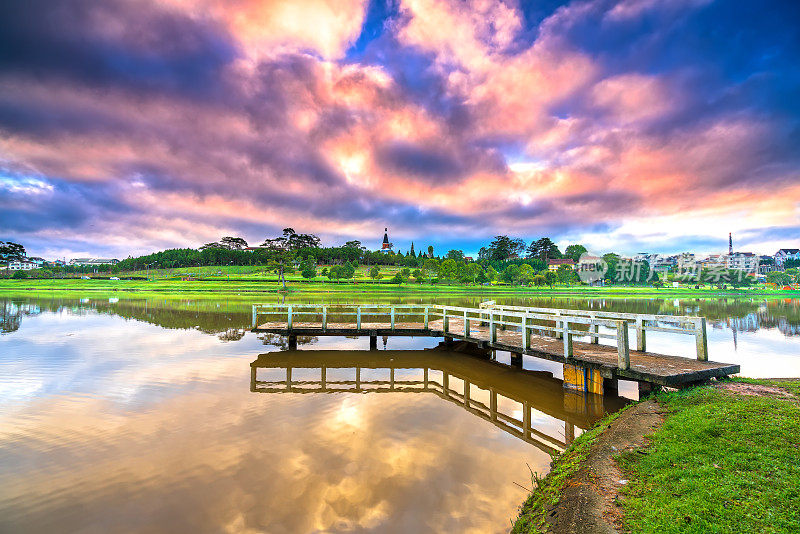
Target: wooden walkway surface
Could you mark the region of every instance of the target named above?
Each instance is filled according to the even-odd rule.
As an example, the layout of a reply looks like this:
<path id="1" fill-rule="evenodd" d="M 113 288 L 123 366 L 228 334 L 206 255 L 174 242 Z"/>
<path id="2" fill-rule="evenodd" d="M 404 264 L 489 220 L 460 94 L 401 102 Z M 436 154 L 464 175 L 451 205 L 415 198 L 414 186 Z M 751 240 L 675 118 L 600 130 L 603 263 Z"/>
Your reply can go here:
<path id="1" fill-rule="evenodd" d="M 669 387 L 674 387 L 738 373 L 741 367 L 735 365 L 642 351 L 630 350 L 630 369 L 618 369 L 617 347 L 573 340 L 573 357 L 564 359 L 563 340 L 552 337 L 531 334 L 529 347 L 523 351 L 520 331 L 516 329 L 497 329 L 496 342 L 491 341 L 489 327 L 475 320 L 470 321 L 470 332 L 467 337 L 464 333 L 464 320 L 450 317 L 448 331 L 445 335 L 442 320 L 430 320 L 427 330 L 422 322 L 397 322 L 393 330 L 385 323 L 374 323 L 362 322 L 359 329 L 355 323 L 328 323 L 324 331 L 319 323 L 294 322 L 291 329 L 287 328 L 286 322 L 272 322 L 260 324 L 252 331 L 301 336 L 415 336 L 450 337 L 474 342 L 486 348 L 508 351 L 597 370 L 604 378 L 619 378 L 647 382 Z"/>

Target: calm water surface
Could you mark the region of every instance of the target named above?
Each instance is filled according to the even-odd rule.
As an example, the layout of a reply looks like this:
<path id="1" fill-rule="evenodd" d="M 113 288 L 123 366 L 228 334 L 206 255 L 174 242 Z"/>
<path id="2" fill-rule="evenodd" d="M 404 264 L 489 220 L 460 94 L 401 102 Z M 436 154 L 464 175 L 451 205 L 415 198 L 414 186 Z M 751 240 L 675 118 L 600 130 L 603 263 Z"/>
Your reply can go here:
<path id="1" fill-rule="evenodd" d="M 564 393 L 560 366 L 526 357 L 523 371 L 440 348 L 436 338 L 390 338 L 370 353 L 367 339 L 301 338 L 298 351 L 287 351 L 281 338 L 247 332 L 251 304 L 243 297 L 204 300 L 100 297 L 79 298 L 0 297 L 0 528 L 0 532 L 505 532 L 526 492 L 513 483 L 530 486 L 529 468 L 544 475 L 551 457 L 603 414 L 620 408 L 626 399 Z M 701 315 L 708 317 L 710 359 L 740 364 L 745 376 L 800 376 L 800 302 L 791 300 L 505 299 L 509 304 Z M 693 341 L 648 334 L 648 344 L 653 351 L 691 354 Z M 447 299 L 450 304 L 475 305 L 480 297 Z M 621 393 L 635 399 L 636 386 L 622 384 Z M 530 413 L 530 432 L 522 432 L 527 409 Z M 508 354 L 497 353 L 498 362 L 508 362 Z"/>

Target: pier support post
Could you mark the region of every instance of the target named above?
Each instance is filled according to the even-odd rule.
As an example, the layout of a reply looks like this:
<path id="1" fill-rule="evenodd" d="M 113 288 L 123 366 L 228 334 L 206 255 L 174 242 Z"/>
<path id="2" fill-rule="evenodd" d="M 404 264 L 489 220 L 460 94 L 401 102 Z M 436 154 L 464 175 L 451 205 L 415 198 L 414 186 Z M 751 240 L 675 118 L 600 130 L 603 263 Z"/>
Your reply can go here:
<path id="1" fill-rule="evenodd" d="M 469 338 L 470 334 L 470 320 L 468 316 L 468 313 L 465 311 L 463 315 L 464 325 L 464 336 Z"/>
<path id="2" fill-rule="evenodd" d="M 597 335 L 599 332 L 599 328 L 598 324 L 594 322 L 596 319 L 596 315 L 592 313 L 590 317 L 592 321 L 589 326 L 590 338 L 590 343 L 595 344 L 599 344 L 599 336 Z"/>
<path id="3" fill-rule="evenodd" d="M 567 389 L 575 390 L 586 393 L 591 393 L 600 395 L 604 395 L 604 380 L 599 371 L 594 369 L 571 364 L 564 364 L 563 373 L 564 378 L 563 383 L 563 387 Z"/>
<path id="4" fill-rule="evenodd" d="M 449 319 L 446 306 L 442 308 L 443 318 L 443 332 L 448 334 L 449 330 Z"/>
<path id="5" fill-rule="evenodd" d="M 490 338 L 491 342 L 496 343 L 497 341 L 497 326 L 495 322 L 494 316 L 494 312 L 490 310 L 489 314 L 490 322 Z"/>
<path id="6" fill-rule="evenodd" d="M 695 324 L 695 333 L 697 352 L 697 359 L 700 361 L 708 361 L 707 333 L 706 330 L 706 318 L 698 318 Z"/>
<path id="7" fill-rule="evenodd" d="M 357 307 L 356 314 L 356 328 L 360 330 L 361 326 L 361 308 L 359 307 Z"/>
<path id="8" fill-rule="evenodd" d="M 646 333 L 644 329 L 643 318 L 637 318 L 636 321 L 636 350 L 643 352 L 646 350 Z"/>
<path id="9" fill-rule="evenodd" d="M 424 329 L 427 330 L 429 329 L 429 308 L 425 306 L 424 311 Z"/>
<path id="10" fill-rule="evenodd" d="M 327 307 L 323 306 L 322 311 L 322 328 L 323 332 L 327 330 Z"/>
<path id="11" fill-rule="evenodd" d="M 256 305 L 252 305 L 252 328 L 256 328 L 257 326 L 257 310 Z"/>
<path id="12" fill-rule="evenodd" d="M 288 337 L 288 346 L 289 350 L 296 350 L 297 348 L 297 336 L 292 334 L 291 333 Z"/>
<path id="13" fill-rule="evenodd" d="M 522 354 L 518 352 L 511 352 L 511 365 L 515 367 L 522 368 L 523 362 Z"/>
<path id="14" fill-rule="evenodd" d="M 604 378 L 603 381 L 603 386 L 604 394 L 613 395 L 618 395 L 619 391 L 618 379 L 614 378 L 612 379 Z"/>
<path id="15" fill-rule="evenodd" d="M 390 327 L 393 332 L 395 329 L 395 308 L 396 307 L 392 306 L 390 312 Z"/>
<path id="16" fill-rule="evenodd" d="M 293 313 L 292 306 L 288 306 L 287 311 L 287 329 L 290 330 L 292 329 L 293 321 Z"/>
<path id="17" fill-rule="evenodd" d="M 564 332 L 560 332 L 556 330 L 555 335 L 556 339 L 558 339 L 562 338 Z M 556 328 L 558 328 L 562 325 L 561 321 L 557 319 L 555 323 Z M 559 319 L 561 315 L 559 311 L 555 311 L 555 316 Z"/>
<path id="18" fill-rule="evenodd" d="M 370 335 L 370 342 L 369 346 L 370 350 L 377 350 L 377 335 Z"/>

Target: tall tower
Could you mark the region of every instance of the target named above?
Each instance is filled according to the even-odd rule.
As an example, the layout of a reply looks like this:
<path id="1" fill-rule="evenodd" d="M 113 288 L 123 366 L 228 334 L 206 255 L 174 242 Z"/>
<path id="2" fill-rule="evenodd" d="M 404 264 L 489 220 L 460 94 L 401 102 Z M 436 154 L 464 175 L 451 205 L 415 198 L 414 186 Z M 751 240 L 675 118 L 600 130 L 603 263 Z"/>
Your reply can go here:
<path id="1" fill-rule="evenodd" d="M 392 252 L 393 244 L 389 242 L 388 233 L 388 228 L 385 228 L 385 231 L 381 248 L 381 252 L 385 253 L 389 253 Z"/>
<path id="2" fill-rule="evenodd" d="M 729 250 L 728 254 L 731 255 L 733 254 L 732 237 L 732 233 L 729 233 Z"/>

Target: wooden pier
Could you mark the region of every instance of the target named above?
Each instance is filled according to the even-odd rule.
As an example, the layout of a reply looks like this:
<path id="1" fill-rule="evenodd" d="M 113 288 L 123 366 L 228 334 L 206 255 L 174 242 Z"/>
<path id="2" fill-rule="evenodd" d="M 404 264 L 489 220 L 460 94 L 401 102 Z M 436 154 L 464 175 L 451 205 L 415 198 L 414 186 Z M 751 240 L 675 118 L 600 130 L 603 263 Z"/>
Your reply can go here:
<path id="1" fill-rule="evenodd" d="M 740 366 L 709 361 L 705 317 L 617 313 L 612 312 L 505 306 L 487 302 L 476 308 L 436 305 L 326 305 L 320 304 L 254 305 L 252 311 L 253 332 L 266 332 L 288 336 L 290 348 L 297 336 L 370 336 L 373 349 L 378 336 L 430 336 L 465 340 L 485 348 L 512 352 L 512 364 L 521 365 L 523 354 L 564 364 L 565 386 L 601 394 L 619 378 L 636 381 L 651 386 L 679 387 L 738 373 Z M 655 332 L 694 336 L 694 353 L 685 355 L 666 355 L 647 351 L 647 332 Z"/>

